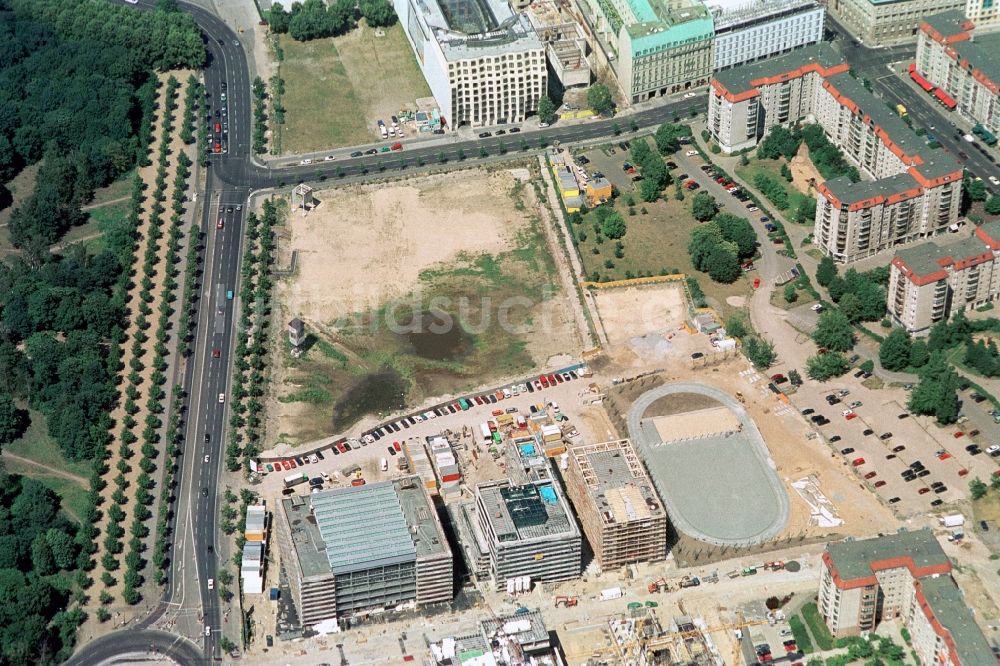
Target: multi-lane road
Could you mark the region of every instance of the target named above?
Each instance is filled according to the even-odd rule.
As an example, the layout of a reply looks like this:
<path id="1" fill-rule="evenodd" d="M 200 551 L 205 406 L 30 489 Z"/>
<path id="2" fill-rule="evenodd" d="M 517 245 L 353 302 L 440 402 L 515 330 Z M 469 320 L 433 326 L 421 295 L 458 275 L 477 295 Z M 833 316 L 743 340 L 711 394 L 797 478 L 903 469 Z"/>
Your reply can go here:
<path id="1" fill-rule="evenodd" d="M 196 342 L 184 368 L 183 385 L 188 397 L 186 436 L 178 499 L 169 585 L 155 613 L 132 629 L 114 633 L 81 647 L 71 664 L 101 664 L 144 651 L 154 651 L 187 665 L 221 658 L 218 638 L 226 621 L 216 594 L 207 587 L 219 568 L 215 537 L 228 410 L 226 406 L 238 299 L 226 297 L 227 290 L 237 294 L 244 219 L 251 192 L 306 181 L 377 178 L 442 160 L 453 167 L 479 160 L 481 147 L 494 157 L 505 149 L 512 154 L 521 152 L 525 141 L 535 151 L 543 144 L 574 143 L 629 133 L 629 126 L 649 127 L 705 107 L 705 95 L 670 102 L 631 114 L 628 119 L 605 119 L 486 139 L 471 138 L 444 143 L 412 142 L 402 151 L 285 167 L 265 166 L 251 158 L 251 99 L 249 66 L 239 38 L 220 18 L 200 7 L 181 1 L 182 8 L 192 14 L 206 36 L 208 59 L 204 72 L 209 117 L 226 105 L 230 132 L 224 154 L 211 156 L 204 186 L 201 215 L 205 246 Z M 876 90 L 890 99 L 899 98 L 923 126 L 937 125 L 937 139 L 955 155 L 965 147 L 967 167 L 980 174 L 995 173 L 996 166 L 955 137 L 945 115 L 886 70 L 885 63 L 910 56 L 912 49 L 878 50 L 864 48 L 842 38 L 840 48 L 857 72 L 870 79 Z M 173 619 L 178 633 L 197 638 L 197 643 L 174 634 L 145 629 L 165 614 Z M 139 9 L 150 9 L 154 0 L 141 0 Z"/>

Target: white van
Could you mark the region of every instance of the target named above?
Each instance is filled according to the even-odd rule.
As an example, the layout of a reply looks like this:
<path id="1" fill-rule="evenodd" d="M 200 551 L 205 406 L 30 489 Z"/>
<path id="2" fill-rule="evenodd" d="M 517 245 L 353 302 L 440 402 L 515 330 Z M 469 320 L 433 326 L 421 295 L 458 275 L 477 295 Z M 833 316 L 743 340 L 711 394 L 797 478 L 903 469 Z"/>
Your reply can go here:
<path id="1" fill-rule="evenodd" d="M 383 457 L 380 461 L 380 467 L 382 472 L 384 472 L 388 471 L 388 463 L 387 459 Z"/>

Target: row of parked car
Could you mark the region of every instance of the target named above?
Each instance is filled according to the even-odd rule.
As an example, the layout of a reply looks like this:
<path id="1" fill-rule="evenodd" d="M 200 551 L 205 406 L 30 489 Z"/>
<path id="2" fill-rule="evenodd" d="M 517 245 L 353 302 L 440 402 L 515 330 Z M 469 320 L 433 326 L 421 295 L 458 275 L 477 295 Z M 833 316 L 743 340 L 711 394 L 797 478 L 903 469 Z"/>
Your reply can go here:
<path id="1" fill-rule="evenodd" d="M 499 401 L 524 393 L 533 393 L 567 381 L 577 379 L 580 375 L 578 370 L 566 370 L 560 372 L 541 375 L 536 379 L 502 388 L 492 392 L 459 399 L 453 402 L 440 405 L 420 414 L 410 415 L 363 433 L 360 439 L 363 444 L 369 444 L 421 422 L 467 409 L 474 405 L 494 404 Z"/>
<path id="2" fill-rule="evenodd" d="M 272 463 L 268 463 L 264 464 L 264 468 L 268 473 L 292 470 L 298 467 L 303 467 L 308 464 L 315 464 L 326 458 L 322 452 L 318 451 L 309 455 L 297 456 Z"/>

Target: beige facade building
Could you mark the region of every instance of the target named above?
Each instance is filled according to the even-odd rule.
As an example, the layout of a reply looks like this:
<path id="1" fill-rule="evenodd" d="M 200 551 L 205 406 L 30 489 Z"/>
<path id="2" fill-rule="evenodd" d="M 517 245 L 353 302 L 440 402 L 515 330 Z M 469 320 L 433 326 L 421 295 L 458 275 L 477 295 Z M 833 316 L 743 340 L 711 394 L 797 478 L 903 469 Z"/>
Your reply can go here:
<path id="1" fill-rule="evenodd" d="M 1000 25 L 1000 5 L 994 0 L 967 0 L 964 9 L 964 14 L 979 27 L 995 26 Z"/>
<path id="2" fill-rule="evenodd" d="M 918 39 L 915 67 L 917 73 L 946 94 L 947 100 L 941 99 L 950 106 L 955 106 L 959 112 L 994 134 L 1000 133 L 1000 33 L 976 34 L 976 25 L 956 10 L 928 17 L 921 23 Z"/>
<path id="3" fill-rule="evenodd" d="M 887 305 L 894 322 L 913 334 L 926 333 L 935 323 L 945 320 L 958 311 L 972 309 L 1000 299 L 1000 222 L 992 222 L 977 228 L 971 237 L 944 244 L 930 241 L 898 252 L 891 263 Z"/>
<path id="4" fill-rule="evenodd" d="M 822 127 L 829 138 L 871 182 L 853 183 L 843 176 L 818 185 L 814 243 L 826 254 L 839 262 L 850 262 L 885 251 L 898 244 L 933 235 L 958 220 L 961 195 L 962 168 L 943 151 L 933 151 L 881 101 L 874 98 L 864 86 L 850 75 L 849 66 L 826 44 L 807 47 L 782 57 L 715 74 L 710 87 L 708 129 L 726 153 L 755 146 L 771 127 L 812 120 Z"/>
<path id="5" fill-rule="evenodd" d="M 613 68 L 620 87 L 627 100 L 638 102 L 706 84 L 712 71 L 713 19 L 706 7 L 695 0 L 587 0 L 582 6 L 588 14 L 589 22 L 611 53 Z"/>
<path id="6" fill-rule="evenodd" d="M 948 10 L 963 10 L 966 5 L 966 0 L 831 0 L 828 4 L 828 13 L 852 33 L 863 44 L 870 47 L 911 43 L 916 39 L 921 21 L 928 15 Z"/>
<path id="7" fill-rule="evenodd" d="M 929 529 L 910 532 L 903 530 L 896 534 L 865 540 L 850 539 L 828 545 L 823 557 L 818 607 L 832 633 L 838 638 L 875 631 L 884 620 L 895 620 L 909 628 L 913 647 L 922 663 L 940 666 L 965 666 L 995 663 L 995 657 L 960 590 L 951 576 L 952 565 Z"/>
<path id="8" fill-rule="evenodd" d="M 662 561 L 666 555 L 667 517 L 663 506 L 631 442 L 625 439 L 595 444 L 574 446 L 568 450 L 568 467 L 565 473 L 567 491 L 598 562 L 605 571 L 636 562 Z"/>

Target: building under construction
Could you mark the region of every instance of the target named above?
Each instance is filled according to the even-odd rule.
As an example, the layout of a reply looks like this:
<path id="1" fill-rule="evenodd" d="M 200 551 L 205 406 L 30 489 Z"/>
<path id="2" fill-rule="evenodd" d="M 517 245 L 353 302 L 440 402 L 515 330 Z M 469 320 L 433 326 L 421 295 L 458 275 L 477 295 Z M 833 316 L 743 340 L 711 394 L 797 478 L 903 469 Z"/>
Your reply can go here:
<path id="1" fill-rule="evenodd" d="M 575 446 L 569 449 L 565 477 L 567 492 L 572 501 L 585 533 L 602 568 L 608 570 L 631 563 L 662 560 L 666 554 L 667 520 L 666 512 L 634 448 L 628 439 Z"/>
<path id="2" fill-rule="evenodd" d="M 721 666 L 724 662 L 708 636 L 688 616 L 677 616 L 666 626 L 662 626 L 652 607 L 645 607 L 632 610 L 625 615 L 611 619 L 609 623 L 616 662 L 638 666 Z"/>
<path id="3" fill-rule="evenodd" d="M 494 616 L 481 622 L 476 632 L 443 640 L 429 645 L 434 665 L 439 666 L 458 664 L 464 666 L 563 666 L 563 662 L 551 644 L 549 632 L 539 611 L 535 610 L 507 616 Z"/>

